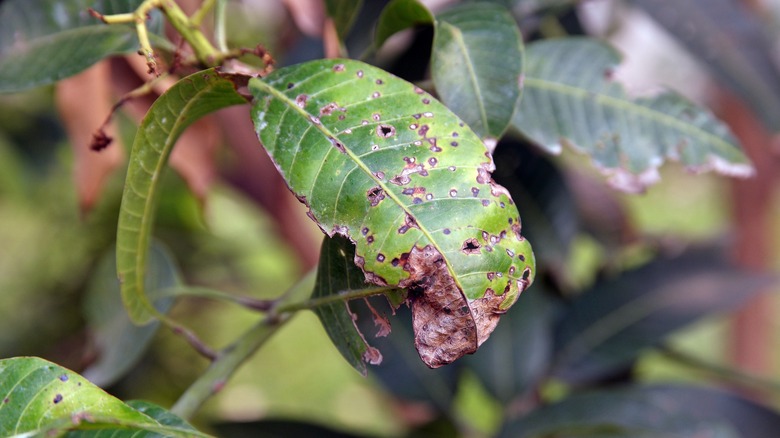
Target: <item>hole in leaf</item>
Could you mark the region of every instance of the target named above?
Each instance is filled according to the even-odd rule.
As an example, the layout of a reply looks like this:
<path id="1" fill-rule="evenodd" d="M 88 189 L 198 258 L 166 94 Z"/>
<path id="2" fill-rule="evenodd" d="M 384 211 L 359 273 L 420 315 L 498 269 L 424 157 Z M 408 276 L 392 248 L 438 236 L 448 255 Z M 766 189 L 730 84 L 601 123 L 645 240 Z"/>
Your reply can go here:
<path id="1" fill-rule="evenodd" d="M 466 254 L 478 254 L 480 253 L 479 249 L 481 246 L 477 240 L 473 238 L 468 238 L 463 244 L 461 250 L 463 252 Z"/>
<path id="2" fill-rule="evenodd" d="M 395 129 L 394 127 L 390 125 L 382 124 L 377 127 L 376 131 L 378 136 L 382 137 L 383 138 L 387 138 L 391 137 L 396 134 L 395 133 Z"/>

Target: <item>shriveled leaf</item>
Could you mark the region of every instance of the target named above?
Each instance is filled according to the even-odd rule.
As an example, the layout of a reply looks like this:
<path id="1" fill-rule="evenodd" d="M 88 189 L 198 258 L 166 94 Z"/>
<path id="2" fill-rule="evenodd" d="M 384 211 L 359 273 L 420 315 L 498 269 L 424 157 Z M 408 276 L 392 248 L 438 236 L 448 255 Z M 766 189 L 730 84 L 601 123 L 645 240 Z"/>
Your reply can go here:
<path id="1" fill-rule="evenodd" d="M 326 11 L 328 15 L 334 22 L 335 27 L 340 40 L 344 42 L 363 4 L 363 0 L 325 0 Z"/>
<path id="2" fill-rule="evenodd" d="M 558 153 L 564 144 L 588 155 L 616 188 L 632 192 L 640 191 L 659 179 L 657 169 L 666 159 L 676 159 L 692 171 L 714 170 L 727 175 L 748 176 L 754 171 L 728 128 L 704 108 L 699 108 L 676 93 L 668 92 L 649 98 L 631 99 L 619 84 L 610 80 L 611 73 L 620 60 L 618 53 L 599 41 L 583 38 L 547 40 L 531 44 L 526 51 L 526 69 L 524 81 L 524 95 L 513 118 L 513 125 L 529 138 L 550 152 Z"/>
<path id="3" fill-rule="evenodd" d="M 51 83 L 79 72 L 109 55 L 135 52 L 138 48 L 138 39 L 133 25 L 106 25 L 88 13 L 87 8 L 91 7 L 105 14 L 125 13 L 132 12 L 141 4 L 143 0 L 5 0 L 0 5 L 0 92 L 13 92 Z M 160 14 L 155 13 L 148 24 L 153 32 L 158 32 L 162 23 Z"/>
<path id="4" fill-rule="evenodd" d="M 520 78 L 523 72 L 523 47 L 521 35 L 513 17 L 507 9 L 496 4 L 484 3 L 480 4 L 466 4 L 448 10 L 436 17 L 435 35 L 431 60 L 431 73 L 438 94 L 444 104 L 460 117 L 482 138 L 498 139 L 509 126 L 521 91 Z"/>
<path id="5" fill-rule="evenodd" d="M 366 375 L 366 363 L 376 365 L 382 362 L 382 355 L 379 350 L 371 346 L 356 325 L 356 317 L 349 308 L 349 303 L 345 300 L 319 306 L 314 309 L 331 340 L 345 359 L 362 375 Z M 365 289 L 367 286 L 363 272 L 356 266 L 354 261 L 355 257 L 354 246 L 349 240 L 342 236 L 337 235 L 331 238 L 326 237 L 323 242 L 317 274 L 316 284 L 312 297 L 317 298 L 330 296 L 356 289 Z"/>
<path id="6" fill-rule="evenodd" d="M 159 324 L 155 323 L 142 327 L 135 326 L 130 320 L 121 300 L 120 285 L 117 279 L 115 252 L 111 252 L 101 260 L 93 275 L 86 294 L 84 311 L 88 327 L 97 351 L 98 358 L 82 374 L 89 380 L 99 386 L 106 386 L 111 384 L 131 369 L 146 350 Z M 180 278 L 177 268 L 167 251 L 158 244 L 153 244 L 150 253 L 145 281 L 145 289 L 154 297 L 154 291 L 174 287 L 180 284 Z M 156 309 L 162 313 L 167 313 L 173 303 L 172 299 L 155 300 Z"/>
<path id="7" fill-rule="evenodd" d="M 101 390 L 76 373 L 39 358 L 23 357 L 0 360 L 0 436 L 58 436 L 69 431 L 69 436 L 109 436 L 124 437 L 160 435 L 174 437 L 203 437 L 208 436 L 194 430 L 183 422 L 172 420 L 172 414 L 164 415 L 158 407 L 151 412 L 149 404 L 135 404 L 142 409 L 137 410 Z M 146 415 L 144 411 L 153 415 Z"/>
<path id="8" fill-rule="evenodd" d="M 184 129 L 202 116 L 225 107 L 245 103 L 245 99 L 237 93 L 234 82 L 211 69 L 196 73 L 181 80 L 156 100 L 139 127 L 130 156 L 117 233 L 117 269 L 122 286 L 122 298 L 132 321 L 137 324 L 148 323 L 158 313 L 144 291 L 145 269 L 150 236 L 161 176 L 172 148 Z"/>
<path id="9" fill-rule="evenodd" d="M 676 1 L 634 0 L 633 3 L 642 8 L 686 47 L 691 55 L 700 59 L 709 67 L 716 77 L 746 101 L 766 126 L 776 132 L 780 130 L 780 75 L 775 60 L 775 53 L 766 20 L 745 4 L 731 0 L 697 0 L 681 2 Z"/>
<path id="10" fill-rule="evenodd" d="M 417 0 L 393 0 L 385 6 L 377 22 L 375 34 L 374 44 L 377 48 L 381 47 L 388 38 L 400 31 L 418 25 L 432 25 L 434 22 L 434 18 L 430 11 L 422 4 Z"/>
<path id="11" fill-rule="evenodd" d="M 263 80 L 251 79 L 250 88 L 255 97 L 252 115 L 259 137 L 294 192 L 310 209 L 310 215 L 328 235 L 341 234 L 356 242 L 356 263 L 363 269 L 369 282 L 409 289 L 413 307 L 416 344 L 423 360 L 430 366 L 441 366 L 477 349 L 493 329 L 500 316 L 532 280 L 534 263 L 529 243 L 520 234 L 519 214 L 507 192 L 491 180 L 492 159 L 479 138 L 444 106 L 422 90 L 379 69 L 357 61 L 341 60 L 320 60 L 278 70 Z"/>
<path id="12" fill-rule="evenodd" d="M 676 257 L 659 259 L 637 269 L 626 272 L 614 279 L 601 282 L 575 299 L 567 310 L 561 314 L 555 340 L 556 356 L 554 374 L 572 383 L 582 383 L 605 377 L 620 371 L 630 364 L 642 350 L 657 345 L 668 335 L 703 317 L 734 310 L 759 293 L 776 279 L 772 277 L 744 271 L 728 263 L 719 251 L 711 248 L 690 251 Z"/>
<path id="13" fill-rule="evenodd" d="M 780 413 L 722 390 L 688 386 L 654 385 L 630 387 L 617 390 L 599 391 L 574 395 L 558 403 L 537 409 L 527 416 L 507 424 L 499 436 L 517 438 L 561 436 L 594 437 L 687 437 L 702 436 L 768 438 L 775 436 L 780 427 Z"/>

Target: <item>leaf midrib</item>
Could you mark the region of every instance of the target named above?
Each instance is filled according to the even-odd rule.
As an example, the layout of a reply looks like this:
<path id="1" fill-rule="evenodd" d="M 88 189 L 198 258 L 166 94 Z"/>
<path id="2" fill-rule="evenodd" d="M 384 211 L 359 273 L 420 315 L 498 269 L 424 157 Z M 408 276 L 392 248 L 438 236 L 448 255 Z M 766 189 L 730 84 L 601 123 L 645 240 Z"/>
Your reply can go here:
<path id="1" fill-rule="evenodd" d="M 416 218 L 412 213 L 395 193 L 381 180 L 376 177 L 360 158 L 360 156 L 356 155 L 346 143 L 342 141 L 339 136 L 333 133 L 321 123 L 319 124 L 313 122 L 310 118 L 313 116 L 298 106 L 295 102 L 282 92 L 262 80 L 256 79 L 253 83 L 272 96 L 279 99 L 294 111 L 303 117 L 306 122 L 322 133 L 326 139 L 331 138 L 338 140 L 344 147 L 346 155 L 355 162 L 357 166 L 377 184 L 382 188 L 385 193 L 403 212 L 411 217 Z M 421 232 L 436 249 L 441 254 L 450 275 L 454 281 L 460 292 L 462 297 L 468 301 L 460 281 L 447 257 L 436 241 L 426 227 L 418 221 L 417 224 Z"/>

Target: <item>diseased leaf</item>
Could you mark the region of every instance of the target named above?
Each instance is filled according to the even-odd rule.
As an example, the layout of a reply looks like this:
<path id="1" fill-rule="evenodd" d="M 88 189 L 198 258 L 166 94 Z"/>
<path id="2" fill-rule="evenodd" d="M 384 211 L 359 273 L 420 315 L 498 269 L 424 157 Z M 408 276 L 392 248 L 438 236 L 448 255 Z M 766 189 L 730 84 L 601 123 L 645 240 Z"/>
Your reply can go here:
<path id="1" fill-rule="evenodd" d="M 768 438 L 774 437 L 780 428 L 780 414 L 765 407 L 724 391 L 700 387 L 664 385 L 630 387 L 616 390 L 598 391 L 573 395 L 560 402 L 534 410 L 527 416 L 507 424 L 499 436 L 517 438 L 565 436 L 590 437 L 687 437 L 702 436 Z"/>
<path id="2" fill-rule="evenodd" d="M 0 92 L 13 92 L 51 83 L 79 72 L 110 55 L 135 52 L 139 46 L 134 26 L 128 25 L 106 25 L 90 15 L 86 9 L 91 7 L 105 14 L 133 12 L 143 0 L 4 0 L 0 6 Z M 151 32 L 159 32 L 162 24 L 161 15 L 155 12 L 148 24 Z"/>
<path id="3" fill-rule="evenodd" d="M 138 327 L 132 324 L 122 303 L 119 284 L 116 273 L 116 261 L 115 252 L 108 254 L 100 261 L 90 282 L 85 299 L 84 311 L 88 326 L 99 357 L 81 374 L 95 384 L 104 387 L 113 383 L 131 369 L 146 350 L 159 325 L 155 322 L 144 327 Z M 155 291 L 174 287 L 180 284 L 180 280 L 178 270 L 167 251 L 158 244 L 153 244 L 151 248 L 145 280 L 145 288 L 153 297 Z M 162 313 L 167 313 L 173 303 L 173 298 L 155 300 L 156 309 Z"/>
<path id="4" fill-rule="evenodd" d="M 363 4 L 363 0 L 325 0 L 325 4 L 327 13 L 333 20 L 338 36 L 341 41 L 345 40 Z"/>
<path id="5" fill-rule="evenodd" d="M 450 9 L 437 16 L 431 63 L 431 74 L 438 94 L 444 104 L 460 117 L 481 137 L 500 138 L 509 125 L 520 95 L 520 80 L 523 70 L 523 43 L 518 27 L 509 11 L 504 7 L 491 3 L 467 4 Z"/>
<path id="6" fill-rule="evenodd" d="M 320 319 L 331 340 L 345 359 L 362 375 L 366 376 L 366 363 L 376 365 L 382 362 L 382 355 L 379 350 L 369 345 L 364 336 L 357 327 L 356 318 L 349 307 L 349 303 L 344 300 L 316 307 L 314 311 Z M 337 235 L 331 238 L 326 237 L 323 242 L 318 268 L 316 285 L 312 297 L 317 298 L 325 297 L 356 289 L 365 289 L 367 285 L 364 274 L 355 264 L 355 256 L 354 247 L 349 240 L 342 236 Z"/>
<path id="7" fill-rule="evenodd" d="M 432 25 L 434 22 L 434 18 L 430 11 L 422 4 L 417 0 L 393 0 L 385 6 L 377 22 L 374 43 L 375 48 L 381 47 L 389 37 L 402 30 L 418 25 Z"/>
<path id="8" fill-rule="evenodd" d="M 766 127 L 780 132 L 780 73 L 776 65 L 773 43 L 768 34 L 767 22 L 746 4 L 729 0 L 697 0 L 681 2 L 676 1 L 634 0 L 633 3 L 642 8 L 686 47 L 691 55 L 700 59 L 712 70 L 716 77 L 738 94 L 752 107 L 756 116 L 761 118 Z"/>
<path id="9" fill-rule="evenodd" d="M 343 234 L 356 243 L 355 263 L 363 269 L 369 282 L 409 289 L 414 316 L 415 341 L 421 356 L 429 366 L 441 366 L 475 350 L 490 334 L 502 313 L 513 304 L 520 292 L 532 281 L 534 262 L 529 243 L 520 235 L 520 220 L 516 207 L 504 189 L 494 184 L 490 176 L 494 163 L 481 141 L 465 124 L 423 90 L 370 65 L 351 60 L 320 60 L 278 70 L 264 80 L 252 79 L 249 86 L 255 98 L 251 115 L 260 139 L 297 197 L 309 206 L 311 216 L 328 235 Z"/>
<path id="10" fill-rule="evenodd" d="M 39 358 L 23 357 L 0 360 L 0 436 L 59 436 L 69 431 L 74 436 L 104 436 L 124 437 L 161 435 L 171 437 L 207 437 L 172 415 L 147 403 L 134 403 L 140 410 L 135 409 L 101 390 L 76 373 Z"/>
<path id="11" fill-rule="evenodd" d="M 222 108 L 247 102 L 236 91 L 234 81 L 209 69 L 182 79 L 156 100 L 141 123 L 132 148 L 120 211 L 117 235 L 117 270 L 122 286 L 122 298 L 132 321 L 137 324 L 149 323 L 158 313 L 143 290 L 147 253 L 159 187 L 160 177 L 174 144 L 186 127 L 201 117 Z"/>
<path id="12" fill-rule="evenodd" d="M 642 350 L 656 345 L 673 332 L 703 317 L 736 309 L 777 279 L 741 270 L 728 263 L 713 247 L 688 252 L 673 258 L 661 258 L 637 269 L 626 272 L 615 279 L 601 282 L 575 299 L 567 310 L 561 314 L 555 337 L 556 360 L 555 375 L 574 384 L 583 383 L 607 377 L 628 367 Z"/>
<path id="13" fill-rule="evenodd" d="M 559 40 L 546 40 L 531 44 L 526 51 L 526 69 L 524 81 L 524 95 L 513 118 L 513 125 L 529 138 L 550 152 L 558 153 L 564 143 L 588 155 L 613 186 L 624 191 L 638 192 L 659 179 L 657 168 L 667 159 L 677 160 L 694 172 L 712 170 L 732 176 L 750 176 L 753 170 L 728 128 L 705 109 L 697 107 L 676 93 L 668 92 L 649 98 L 631 99 L 619 84 L 610 80 L 611 73 L 621 58 L 613 49 L 595 40 L 583 38 L 568 38 Z"/>

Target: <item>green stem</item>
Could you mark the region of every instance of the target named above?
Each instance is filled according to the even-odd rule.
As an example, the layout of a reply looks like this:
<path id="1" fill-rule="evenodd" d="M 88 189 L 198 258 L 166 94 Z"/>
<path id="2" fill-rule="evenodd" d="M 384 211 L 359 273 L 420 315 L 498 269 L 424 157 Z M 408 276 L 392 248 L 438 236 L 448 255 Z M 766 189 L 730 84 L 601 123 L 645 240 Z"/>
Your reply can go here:
<path id="1" fill-rule="evenodd" d="M 341 302 L 383 294 L 399 289 L 396 287 L 391 287 L 373 287 L 361 289 L 355 289 L 335 294 L 299 302 L 295 302 L 283 305 L 279 305 L 274 308 L 274 313 L 281 315 L 287 313 L 293 313 L 302 310 L 309 310 L 324 305 L 336 302 Z"/>
<path id="2" fill-rule="evenodd" d="M 214 35 L 217 47 L 220 51 L 224 52 L 228 51 L 227 41 L 225 23 L 226 25 L 226 12 L 227 0 L 217 0 L 215 11 Z"/>
<path id="3" fill-rule="evenodd" d="M 216 358 L 209 367 L 184 393 L 170 410 L 184 419 L 191 417 L 206 400 L 220 390 L 239 367 L 243 363 L 255 353 L 271 336 L 291 318 L 292 312 L 281 314 L 277 312 L 267 316 L 230 345 L 218 353 Z M 279 307 L 287 306 L 292 303 L 306 299 L 314 288 L 317 272 L 313 270 L 306 275 L 278 300 Z"/>
<path id="4" fill-rule="evenodd" d="M 208 40 L 202 32 L 198 29 L 198 25 L 191 21 L 183 11 L 179 7 L 174 0 L 158 0 L 159 6 L 163 13 L 174 28 L 189 44 L 192 48 L 198 60 L 207 67 L 212 67 L 218 65 L 221 60 L 220 53 Z"/>
<path id="5" fill-rule="evenodd" d="M 215 5 L 215 0 L 203 0 L 201 7 L 191 16 L 190 21 L 193 26 L 200 26 L 208 13 Z"/>

